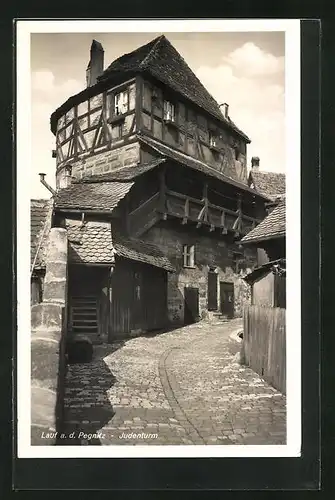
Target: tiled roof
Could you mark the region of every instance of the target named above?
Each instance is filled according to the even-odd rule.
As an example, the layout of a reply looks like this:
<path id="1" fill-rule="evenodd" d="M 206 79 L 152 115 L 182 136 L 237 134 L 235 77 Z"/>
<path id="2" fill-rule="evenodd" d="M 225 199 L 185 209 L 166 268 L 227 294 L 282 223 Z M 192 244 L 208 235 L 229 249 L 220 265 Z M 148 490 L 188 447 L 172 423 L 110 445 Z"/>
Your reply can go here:
<path id="1" fill-rule="evenodd" d="M 175 269 L 169 260 L 157 246 L 132 238 L 127 238 L 116 234 L 113 238 L 115 253 L 121 257 L 145 263 L 157 267 L 159 267 L 171 272 L 175 272 Z"/>
<path id="2" fill-rule="evenodd" d="M 261 241 L 285 236 L 286 226 L 286 204 L 284 199 L 275 207 L 269 215 L 245 236 L 241 239 L 240 243 L 255 243 Z"/>
<path id="3" fill-rule="evenodd" d="M 256 191 L 263 194 L 271 199 L 275 199 L 284 195 L 285 195 L 286 185 L 286 178 L 285 174 L 281 173 L 259 171 L 255 171 L 251 170 L 249 176 L 249 184 L 253 183 Z"/>
<path id="4" fill-rule="evenodd" d="M 87 264 L 112 264 L 114 261 L 114 257 L 112 241 L 111 227 L 110 223 L 104 222 L 88 222 L 83 225 L 78 221 L 66 220 L 66 228 L 68 233 L 69 249 L 69 262 L 78 264 L 82 263 Z"/>
<path id="5" fill-rule="evenodd" d="M 112 235 L 111 223 L 107 222 L 88 222 L 83 225 L 80 221 L 66 219 L 66 228 L 68 232 L 69 250 L 69 262 L 79 264 L 103 264 L 110 265 L 114 263 L 115 259 L 115 255 L 128 259 L 144 263 L 173 272 L 175 270 L 168 258 L 164 256 L 160 249 L 154 245 L 146 243 L 140 240 L 124 237 L 118 234 Z"/>
<path id="6" fill-rule="evenodd" d="M 237 181 L 218 171 L 212 167 L 186 154 L 166 145 L 142 133 L 137 135 L 141 143 L 149 146 L 162 155 L 195 170 L 197 170 L 217 179 L 235 186 L 245 191 L 255 194 L 255 191 L 242 182 Z M 265 195 L 258 193 L 263 198 L 269 199 Z"/>
<path id="7" fill-rule="evenodd" d="M 42 199 L 32 199 L 30 202 L 30 214 L 31 234 L 30 238 L 31 258 L 31 266 L 35 269 L 44 267 L 44 263 L 47 237 L 50 228 L 51 220 L 52 200 Z"/>
<path id="8" fill-rule="evenodd" d="M 151 75 L 207 112 L 247 141 L 251 142 L 248 136 L 236 126 L 230 118 L 226 119 L 221 111 L 219 105 L 190 68 L 183 58 L 163 34 L 161 36 L 129 53 L 125 54 L 113 61 L 98 79 L 96 84 L 86 88 L 77 94 L 72 96 L 52 113 L 50 121 L 52 133 L 56 134 L 57 120 L 73 106 L 99 93 L 107 88 L 108 80 L 115 76 L 119 79 L 120 75 L 127 73 L 131 76 L 143 72 Z"/>
<path id="9" fill-rule="evenodd" d="M 100 81 L 108 79 L 114 74 L 120 72 L 139 72 L 146 71 L 163 83 L 182 95 L 233 129 L 240 135 L 249 141 L 249 138 L 229 119 L 225 119 L 217 102 L 204 86 L 191 69 L 183 58 L 163 34 L 157 38 L 129 53 L 125 54 L 114 61 L 109 66 L 99 78 Z"/>
<path id="10" fill-rule="evenodd" d="M 158 158 L 148 163 L 136 165 L 134 165 L 127 167 L 123 167 L 115 171 L 99 175 L 93 175 L 81 178 L 82 179 L 76 179 L 73 183 L 90 183 L 99 182 L 106 181 L 104 182 L 117 181 L 129 181 L 133 180 L 139 176 L 154 168 L 166 160 L 162 158 Z"/>
<path id="11" fill-rule="evenodd" d="M 124 198 L 131 188 L 134 182 L 99 182 L 101 183 L 81 184 L 73 184 L 66 188 L 60 189 L 55 196 L 55 206 L 59 209 L 75 209 L 92 210 L 106 212 L 113 210 L 116 207 L 120 200 Z"/>

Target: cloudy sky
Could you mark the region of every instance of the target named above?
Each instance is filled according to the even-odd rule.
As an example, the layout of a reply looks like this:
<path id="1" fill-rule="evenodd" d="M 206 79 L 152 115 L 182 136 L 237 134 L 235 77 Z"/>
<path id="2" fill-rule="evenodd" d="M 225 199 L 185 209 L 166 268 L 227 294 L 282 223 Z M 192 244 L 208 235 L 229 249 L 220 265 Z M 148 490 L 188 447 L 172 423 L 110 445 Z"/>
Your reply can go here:
<path id="1" fill-rule="evenodd" d="M 257 32 L 215 33 L 164 33 L 209 91 L 219 103 L 228 102 L 231 119 L 249 136 L 252 141 L 247 150 L 249 167 L 251 156 L 260 156 L 260 168 L 266 171 L 285 172 L 284 112 L 284 32 Z M 32 141 L 31 198 L 48 197 L 47 191 L 40 185 L 37 174 L 44 171 L 47 175 L 47 181 L 54 187 L 56 160 L 50 155 L 55 147 L 55 139 L 50 130 L 49 122 L 51 113 L 70 96 L 82 90 L 86 85 L 86 69 L 89 58 L 89 52 L 92 39 L 100 41 L 105 49 L 105 68 L 114 59 L 146 43 L 162 33 L 120 33 L 108 34 L 104 33 L 54 34 L 31 34 L 32 119 Z"/>

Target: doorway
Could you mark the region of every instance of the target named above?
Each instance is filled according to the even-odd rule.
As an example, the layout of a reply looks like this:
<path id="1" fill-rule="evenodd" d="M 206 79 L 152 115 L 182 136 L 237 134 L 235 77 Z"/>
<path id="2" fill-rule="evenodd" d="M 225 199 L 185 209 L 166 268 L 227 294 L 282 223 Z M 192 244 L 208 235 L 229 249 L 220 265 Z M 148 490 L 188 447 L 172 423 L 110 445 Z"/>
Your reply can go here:
<path id="1" fill-rule="evenodd" d="M 218 277 L 217 273 L 214 272 L 216 271 L 209 271 L 208 274 L 208 310 L 211 311 L 217 311 L 218 305 Z"/>
<path id="2" fill-rule="evenodd" d="M 101 297 L 101 293 L 106 275 L 106 267 L 90 266 L 74 265 L 69 267 L 68 294 L 68 330 L 73 335 L 83 335 L 88 338 L 94 343 L 98 342 L 101 329 L 101 324 L 104 319 L 100 317 Z"/>
<path id="3" fill-rule="evenodd" d="M 220 282 L 220 308 L 222 315 L 223 315 L 230 319 L 234 317 L 234 283 Z"/>
<path id="4" fill-rule="evenodd" d="M 185 325 L 191 324 L 197 322 L 199 319 L 199 289 L 192 287 L 184 287 L 184 321 Z"/>

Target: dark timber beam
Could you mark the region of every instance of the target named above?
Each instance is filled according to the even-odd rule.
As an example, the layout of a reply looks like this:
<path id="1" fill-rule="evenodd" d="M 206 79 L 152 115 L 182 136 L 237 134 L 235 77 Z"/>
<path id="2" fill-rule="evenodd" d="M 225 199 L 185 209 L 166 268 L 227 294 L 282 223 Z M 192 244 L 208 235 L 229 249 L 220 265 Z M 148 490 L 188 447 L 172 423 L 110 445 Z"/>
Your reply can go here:
<path id="1" fill-rule="evenodd" d="M 238 195 L 237 204 L 238 208 L 236 214 L 237 214 L 237 218 L 233 226 L 233 230 L 238 234 L 242 232 L 242 206 L 241 197 L 242 196 Z"/>
<path id="2" fill-rule="evenodd" d="M 167 216 L 166 191 L 167 193 L 166 186 L 166 169 L 165 164 L 161 170 L 160 169 L 159 176 L 160 185 L 159 196 L 159 209 L 160 211 L 163 215 L 163 219 L 166 220 Z"/>
<path id="3" fill-rule="evenodd" d="M 222 210 L 221 215 L 220 227 L 222 228 L 221 234 L 225 235 L 228 232 L 225 221 L 225 212 L 226 211 Z"/>
<path id="4" fill-rule="evenodd" d="M 189 217 L 189 200 L 187 197 L 185 201 L 184 212 L 184 216 L 181 223 L 184 225 L 185 223 L 186 225 Z"/>
<path id="5" fill-rule="evenodd" d="M 208 183 L 204 183 L 203 192 L 203 201 L 204 205 L 203 220 L 207 222 L 208 220 L 208 204 L 209 206 L 208 199 Z"/>

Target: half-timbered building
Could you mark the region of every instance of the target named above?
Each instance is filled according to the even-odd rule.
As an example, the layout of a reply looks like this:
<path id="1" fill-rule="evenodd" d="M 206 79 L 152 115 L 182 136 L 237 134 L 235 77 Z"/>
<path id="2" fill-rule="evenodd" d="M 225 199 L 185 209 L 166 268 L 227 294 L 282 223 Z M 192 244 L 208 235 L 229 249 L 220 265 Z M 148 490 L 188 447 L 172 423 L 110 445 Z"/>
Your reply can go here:
<path id="1" fill-rule="evenodd" d="M 117 59 L 103 72 L 103 47 L 93 40 L 87 74 L 87 88 L 67 100 L 51 115 L 51 127 L 56 139 L 56 192 L 53 198 L 52 226 L 66 228 L 69 246 L 67 287 L 69 332 L 90 334 L 93 341 L 113 341 L 116 337 L 193 322 L 216 311 L 228 317 L 242 314 L 243 304 L 249 300 L 249 289 L 241 276 L 255 265 L 255 251 L 241 247 L 240 240 L 266 216 L 265 204 L 271 199 L 248 185 L 247 166 L 247 145 L 251 140 L 231 121 L 228 104 L 218 105 L 165 36 L 160 36 L 142 47 Z"/>

